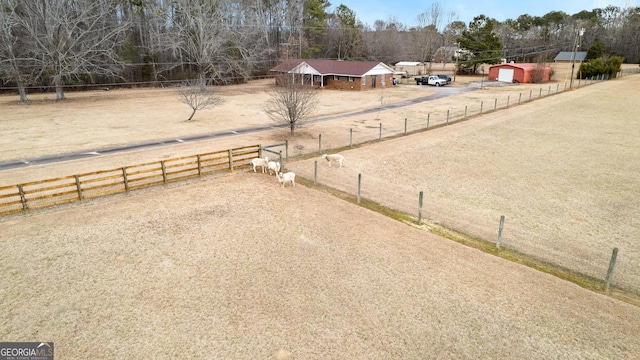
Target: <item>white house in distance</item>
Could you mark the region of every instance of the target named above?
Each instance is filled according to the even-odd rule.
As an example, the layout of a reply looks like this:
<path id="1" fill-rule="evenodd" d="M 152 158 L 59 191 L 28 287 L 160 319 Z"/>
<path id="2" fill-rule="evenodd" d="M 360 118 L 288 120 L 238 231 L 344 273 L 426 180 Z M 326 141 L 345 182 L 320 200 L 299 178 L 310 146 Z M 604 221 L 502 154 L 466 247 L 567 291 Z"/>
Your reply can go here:
<path id="1" fill-rule="evenodd" d="M 418 75 L 422 75 L 425 67 L 425 63 L 419 62 L 401 61 L 394 65 L 396 72 L 401 73 L 405 73 L 409 77 Z"/>

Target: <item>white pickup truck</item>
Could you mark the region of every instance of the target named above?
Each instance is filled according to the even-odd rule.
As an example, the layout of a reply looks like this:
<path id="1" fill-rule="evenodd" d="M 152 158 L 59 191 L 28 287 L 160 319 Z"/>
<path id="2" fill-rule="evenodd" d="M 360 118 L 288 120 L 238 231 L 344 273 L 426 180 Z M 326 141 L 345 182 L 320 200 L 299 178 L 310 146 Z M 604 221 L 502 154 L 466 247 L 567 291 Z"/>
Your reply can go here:
<path id="1" fill-rule="evenodd" d="M 436 75 L 430 75 L 432 76 L 424 77 L 419 77 L 415 78 L 417 86 L 418 85 L 425 85 L 423 84 L 438 86 L 444 86 L 448 83 L 447 82 L 446 80 L 441 78 Z"/>

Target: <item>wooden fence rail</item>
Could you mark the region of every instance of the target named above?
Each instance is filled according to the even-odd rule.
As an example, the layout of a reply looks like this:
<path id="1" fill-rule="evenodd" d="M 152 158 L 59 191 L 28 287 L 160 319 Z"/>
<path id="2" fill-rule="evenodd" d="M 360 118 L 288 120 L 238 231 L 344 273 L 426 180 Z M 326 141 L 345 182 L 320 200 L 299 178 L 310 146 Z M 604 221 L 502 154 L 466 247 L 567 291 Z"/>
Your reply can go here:
<path id="1" fill-rule="evenodd" d="M 260 145 L 252 145 L 243 147 L 184 157 L 168 159 L 161 161 L 81 174 L 0 187 L 0 215 L 4 215 L 67 203 L 124 192 L 156 185 L 164 184 L 224 171 L 233 171 L 234 167 L 248 165 L 252 159 L 259 156 L 260 150 Z"/>

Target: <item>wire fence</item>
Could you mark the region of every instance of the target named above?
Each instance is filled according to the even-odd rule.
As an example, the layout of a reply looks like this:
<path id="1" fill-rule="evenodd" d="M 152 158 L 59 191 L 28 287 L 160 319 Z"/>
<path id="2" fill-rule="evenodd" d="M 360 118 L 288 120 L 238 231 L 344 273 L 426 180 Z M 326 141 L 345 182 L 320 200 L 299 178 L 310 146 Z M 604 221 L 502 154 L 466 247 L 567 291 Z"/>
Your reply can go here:
<path id="1" fill-rule="evenodd" d="M 614 272 L 610 274 L 612 250 L 619 251 L 605 244 L 583 243 L 580 238 L 558 240 L 553 231 L 547 224 L 536 224 L 517 214 L 512 214 L 505 219 L 494 209 L 479 209 L 475 206 L 465 206 L 458 201 L 448 201 L 442 198 L 432 201 L 431 196 L 420 189 L 412 189 L 405 186 L 393 187 L 386 179 L 374 174 L 358 174 L 345 181 L 344 177 L 328 175 L 318 176 L 317 166 L 327 166 L 323 160 L 307 161 L 290 165 L 298 176 L 306 178 L 314 183 L 332 188 L 353 196 L 354 200 L 367 200 L 411 216 L 422 223 L 436 225 L 479 239 L 492 243 L 497 247 L 512 249 L 541 261 L 602 282 L 603 287 L 613 286 L 634 293 L 640 294 L 640 269 L 636 268 L 640 260 L 640 254 L 630 248 L 622 250 L 615 266 Z M 404 173 L 403 177 L 412 176 Z M 409 178 L 406 183 L 413 183 Z"/>
<path id="2" fill-rule="evenodd" d="M 420 198 L 421 189 L 414 189 L 403 186 L 393 187 L 386 178 L 365 172 L 348 179 L 338 176 L 318 176 L 318 166 L 328 166 L 321 160 L 295 162 L 291 165 L 298 176 L 312 180 L 314 184 L 320 184 L 350 194 L 355 198 L 363 198 L 384 206 L 428 221 L 473 237 L 482 239 L 500 246 L 512 249 L 542 261 L 603 282 L 604 287 L 610 286 L 640 294 L 640 252 L 635 246 L 616 245 L 612 247 L 611 242 L 585 243 L 579 238 L 558 241 L 558 237 L 566 237 L 566 231 L 560 231 L 564 225 L 560 219 L 549 218 L 548 223 L 540 224 L 517 214 L 507 215 L 498 241 L 502 213 L 493 209 L 483 209 L 472 202 L 477 199 L 468 199 L 468 206 L 462 201 L 448 201 L 445 196 L 440 196 L 437 201 L 432 201 L 430 193 L 423 193 L 424 198 Z M 410 134 L 416 132 L 449 125 L 483 113 L 512 107 L 569 90 L 566 86 L 556 84 L 475 104 L 463 105 L 456 109 L 436 110 L 419 119 L 406 119 L 389 124 L 357 129 L 349 129 L 349 133 L 339 139 L 330 139 L 319 135 L 316 155 L 346 149 L 367 143 Z M 576 86 L 587 86 L 607 79 L 603 77 L 578 81 Z M 410 178 L 421 174 L 402 173 L 408 184 L 417 183 Z M 611 267 L 614 250 L 616 254 L 615 267 Z M 636 74 L 640 71 L 629 71 L 626 75 Z"/>
<path id="3" fill-rule="evenodd" d="M 232 170 L 234 165 L 245 165 L 254 157 L 264 155 L 263 151 L 277 156 L 281 162 L 289 157 L 289 143 L 285 143 L 265 147 L 253 146 L 226 151 L 127 167 L 34 182 L 0 187 L 0 215 L 76 201 L 184 179 L 201 175 L 207 172 Z M 475 237 L 498 244 L 498 233 L 501 215 L 491 210 L 481 210 L 445 200 L 430 202 L 429 194 L 424 194 L 423 207 L 419 206 L 421 189 L 392 188 L 384 178 L 364 176 L 347 183 L 337 178 L 317 178 L 317 162 L 314 167 L 299 168 L 308 161 L 296 166 L 296 173 L 319 183 L 345 192 L 430 221 Z M 579 244 L 569 248 L 549 240 L 546 233 L 538 231 L 523 219 L 507 217 L 500 245 L 505 246 L 596 279 L 611 279 L 614 286 L 640 294 L 640 253 L 622 251 L 618 258 L 614 277 L 610 270 L 612 249 L 603 245 Z M 487 112 L 500 110 L 560 93 L 568 90 L 566 85 L 557 84 L 502 97 L 486 100 L 452 109 L 434 111 L 421 118 L 401 121 L 372 128 L 352 129 L 340 139 L 324 139 L 319 135 L 317 154 L 327 149 L 347 148 L 366 143 L 449 125 Z M 590 85 L 607 79 L 601 77 L 578 81 L 576 87 Z M 640 73 L 636 71 L 626 71 L 618 76 Z M 284 146 L 284 159 L 282 152 L 272 148 Z"/>
<path id="4" fill-rule="evenodd" d="M 488 98 L 472 103 L 449 109 L 436 107 L 421 117 L 406 118 L 402 121 L 395 121 L 391 123 L 380 122 L 377 126 L 353 127 L 342 139 L 328 138 L 323 139 L 321 133 L 318 138 L 317 152 L 321 152 L 325 149 L 333 149 L 354 146 L 391 137 L 406 135 L 412 133 L 449 125 L 480 115 L 510 108 L 571 90 L 568 83 L 542 86 L 536 89 L 530 89 L 523 92 Z M 577 80 L 574 84 L 574 89 L 598 83 L 610 79 L 605 75 L 600 75 L 592 78 Z M 640 73 L 640 69 L 634 69 L 626 70 L 617 74 L 617 77 Z M 381 106 L 380 110 L 387 110 L 386 106 Z M 442 92 L 449 89 L 441 89 Z"/>

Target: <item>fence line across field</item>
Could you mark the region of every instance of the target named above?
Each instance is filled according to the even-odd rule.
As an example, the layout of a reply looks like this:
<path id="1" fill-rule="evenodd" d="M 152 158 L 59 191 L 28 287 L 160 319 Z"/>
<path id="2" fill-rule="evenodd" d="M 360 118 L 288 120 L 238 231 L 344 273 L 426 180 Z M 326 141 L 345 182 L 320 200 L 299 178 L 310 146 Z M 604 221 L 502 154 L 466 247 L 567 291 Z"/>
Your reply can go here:
<path id="1" fill-rule="evenodd" d="M 640 294 L 640 275 L 635 264 L 639 263 L 640 259 L 634 259 L 635 252 L 618 258 L 618 247 L 614 247 L 614 253 L 609 260 L 610 248 L 598 248 L 596 254 L 592 248 L 591 253 L 580 257 L 556 250 L 551 251 L 538 236 L 513 229 L 508 229 L 509 236 L 503 237 L 502 231 L 505 225 L 503 219 L 496 226 L 497 232 L 494 243 L 498 246 L 510 247 L 522 253 L 565 268 L 595 279 L 602 279 L 606 291 L 612 283 L 619 288 Z M 401 126 L 393 125 L 384 125 L 381 121 L 375 130 L 358 129 L 355 133 L 353 128 L 349 128 L 348 147 L 389 138 L 450 125 L 466 120 L 470 117 L 519 105 L 570 90 L 565 82 L 564 86 L 557 84 L 555 89 L 551 86 L 518 94 L 516 98 L 512 93 L 503 98 L 495 98 L 491 101 L 482 100 L 479 104 L 467 105 L 463 107 L 428 113 L 426 117 L 412 119 L 404 118 Z M 459 221 L 454 221 L 457 215 L 449 209 L 431 209 L 427 198 L 421 197 L 415 201 L 407 199 L 408 194 L 403 191 L 395 191 L 386 187 L 385 194 L 393 193 L 390 202 L 388 196 L 383 200 L 375 193 L 367 193 L 367 186 L 362 184 L 362 173 L 355 182 L 345 190 L 353 193 L 358 203 L 364 198 L 410 215 L 416 211 L 419 218 L 425 217 L 438 220 L 443 226 L 483 239 L 494 239 L 493 235 L 479 230 L 483 228 L 482 224 L 471 224 L 460 227 Z M 330 148 L 322 143 L 322 134 L 318 134 L 318 155 L 331 149 L 342 149 L 348 146 L 335 140 Z M 574 88 L 578 88 L 608 80 L 608 76 L 603 75 L 597 77 L 579 80 Z M 640 68 L 618 73 L 618 76 L 640 74 Z M 317 162 L 315 162 L 313 184 L 321 183 L 318 177 Z M 322 182 L 325 185 L 345 191 L 340 184 Z M 614 266 L 617 277 L 613 278 Z M 423 194 L 418 189 L 415 194 Z"/>
<path id="2" fill-rule="evenodd" d="M 183 180 L 223 171 L 233 171 L 234 166 L 246 165 L 260 153 L 261 145 L 247 146 L 203 154 L 182 157 L 106 170 L 102 170 L 93 172 L 0 187 L 0 215 L 4 215 L 57 205 L 129 191 Z"/>
<path id="3" fill-rule="evenodd" d="M 356 178 L 346 184 L 332 178 L 318 179 L 318 160 L 314 160 L 313 185 L 319 184 L 352 194 L 357 203 L 367 200 L 414 217 L 418 223 L 429 222 L 493 243 L 497 249 L 502 247 L 512 249 L 524 254 L 600 281 L 605 292 L 609 290 L 611 284 L 619 288 L 637 293 L 640 293 L 640 275 L 633 264 L 637 264 L 640 259 L 633 259 L 634 253 L 619 254 L 618 248 L 600 248 L 585 250 L 592 246 L 585 244 L 584 255 L 569 254 L 561 250 L 551 250 L 544 240 L 521 231 L 510 226 L 504 214 L 495 219 L 491 218 L 479 219 L 468 218 L 454 210 L 430 203 L 428 194 L 420 190 L 408 192 L 403 189 L 390 188 L 388 183 L 384 184 L 385 191 L 381 192 L 368 189 L 380 189 L 381 184 L 370 185 L 373 180 L 365 178 L 362 173 L 358 173 Z M 496 221 L 493 230 L 485 224 Z M 622 257 L 626 258 L 625 267 L 619 264 Z"/>
<path id="4" fill-rule="evenodd" d="M 478 216 L 469 216 L 468 209 L 459 209 L 452 205 L 431 202 L 428 193 L 418 189 L 414 191 L 392 187 L 384 180 L 368 178 L 361 174 L 346 183 L 342 180 L 330 178 L 318 179 L 317 159 L 314 163 L 314 184 L 320 184 L 352 194 L 358 203 L 365 199 L 411 216 L 438 224 L 442 226 L 495 244 L 496 247 L 505 247 L 592 278 L 604 280 L 612 248 L 602 244 L 597 246 L 585 244 L 582 251 L 573 254 L 562 248 L 554 249 L 553 239 L 547 239 L 545 234 L 532 233 L 524 228 L 513 224 L 513 214 L 511 224 L 499 214 L 499 209 L 494 209 Z M 607 282 L 613 282 L 619 288 L 640 293 L 640 274 L 636 265 L 640 260 L 634 251 L 624 253 L 624 262 L 617 261 L 615 280 L 607 275 Z M 381 193 L 378 189 L 385 189 Z M 496 225 L 485 226 L 492 223 Z"/>
<path id="5" fill-rule="evenodd" d="M 564 85 L 558 84 L 554 87 L 549 84 L 546 88 L 540 87 L 536 92 L 532 89 L 527 92 L 521 92 L 517 94 L 509 94 L 505 97 L 498 97 L 488 100 L 482 100 L 478 103 L 469 104 L 456 108 L 434 111 L 426 114 L 426 117 L 404 118 L 401 127 L 397 127 L 396 122 L 390 124 L 381 122 L 376 127 L 357 128 L 350 128 L 345 143 L 335 139 L 329 139 L 333 142 L 328 146 L 323 140 L 322 134 L 318 134 L 317 153 L 326 152 L 330 149 L 342 148 L 347 146 L 351 148 L 355 145 L 376 141 L 395 136 L 406 135 L 414 132 L 427 130 L 454 124 L 458 122 L 467 120 L 471 117 L 523 104 L 570 90 L 565 81 Z M 591 78 L 579 79 L 574 89 L 604 81 L 610 78 L 605 75 L 601 75 Z M 617 77 L 636 74 L 640 73 L 640 69 L 630 69 L 618 73 Z"/>
<path id="6" fill-rule="evenodd" d="M 532 89 L 528 92 L 521 92 L 516 95 L 510 94 L 502 98 L 495 97 L 490 101 L 483 100 L 478 103 L 465 105 L 461 107 L 427 113 L 426 117 L 404 118 L 401 127 L 397 127 L 397 121 L 391 124 L 380 122 L 375 128 L 370 131 L 360 128 L 349 128 L 348 145 L 338 142 L 334 138 L 332 146 L 327 146 L 323 141 L 322 134 L 318 134 L 317 153 L 327 152 L 331 148 L 353 147 L 355 145 L 376 141 L 395 136 L 406 135 L 418 131 L 427 130 L 450 125 L 467 120 L 471 117 L 523 104 L 567 91 L 567 84 L 562 87 L 558 83 L 555 87 L 551 86 L 540 88 L 536 91 Z M 581 87 L 605 80 L 604 76 L 591 79 L 582 79 L 582 85 L 579 81 L 577 87 Z"/>
<path id="7" fill-rule="evenodd" d="M 212 153 L 165 160 L 158 162 L 138 165 L 71 176 L 0 187 L 0 215 L 49 206 L 127 191 L 184 179 L 223 169 L 229 164 L 229 169 L 233 169 L 233 155 L 241 156 L 237 161 L 247 161 L 241 152 L 251 148 L 249 154 L 257 152 L 259 158 L 263 156 L 263 151 L 278 155 L 283 166 L 282 151 L 275 152 L 272 148 L 285 146 L 285 159 L 289 158 L 288 140 L 283 143 L 266 146 L 251 146 Z M 487 107 L 484 100 L 474 105 L 466 105 L 462 108 L 443 111 L 426 114 L 426 118 L 411 119 L 405 118 L 401 128 L 383 125 L 381 121 L 374 132 L 367 133 L 359 128 L 355 135 L 360 139 L 354 139 L 354 128 L 349 129 L 349 147 L 358 144 L 381 140 L 386 137 L 406 135 L 412 132 L 444 126 L 466 120 L 471 116 L 510 107 L 511 94 L 505 99 L 493 98 L 492 109 Z M 603 76 L 579 81 L 577 87 L 608 79 Z M 531 101 L 542 98 L 544 89 L 540 88 L 535 98 L 531 89 L 526 100 Z M 322 134 L 318 134 L 318 154 L 328 147 L 323 146 Z M 554 94 L 550 85 L 547 89 L 545 96 L 556 94 L 560 91 L 559 83 Z M 619 72 L 619 76 L 638 73 L 639 71 Z M 517 104 L 521 104 L 523 100 L 520 92 Z M 567 90 L 565 82 L 563 91 Z"/>
<path id="8" fill-rule="evenodd" d="M 285 147 L 284 159 L 289 159 L 289 144 L 287 140 L 283 143 L 266 146 L 255 145 L 203 154 L 176 158 L 119 168 L 7 186 L 0 186 L 0 216 L 29 210 L 89 199 L 182 180 L 222 171 L 233 171 L 234 165 L 247 165 L 254 157 L 263 157 L 263 152 L 278 155 L 284 169 L 282 150 L 276 151 L 272 148 Z M 550 85 L 545 89 L 540 88 L 537 92 L 521 93 L 516 97 L 511 94 L 504 98 L 498 98 L 458 108 L 428 113 L 426 117 L 414 119 L 404 118 L 401 125 L 383 125 L 382 122 L 371 131 L 349 129 L 348 140 L 348 147 L 391 137 L 406 135 L 413 132 L 445 126 L 466 120 L 470 117 L 524 103 L 568 90 L 566 83 L 562 89 L 559 83 L 554 90 Z M 412 214 L 416 205 L 404 198 L 408 195 L 403 192 L 397 192 L 392 207 Z M 322 134 L 318 135 L 318 153 L 326 152 L 330 149 L 346 147 L 346 141 L 338 146 L 341 142 L 337 140 L 329 147 L 322 143 Z M 435 218 L 426 195 L 424 209 L 420 198 L 419 217 Z M 359 201 L 361 197 L 375 199 L 375 194 L 368 194 L 365 187 L 363 196 L 360 181 L 356 190 Z M 588 85 L 608 79 L 604 77 L 578 81 L 577 87 Z M 618 76 L 640 73 L 640 69 L 622 72 Z M 316 166 L 314 184 L 318 183 Z M 501 243 L 509 246 L 507 237 Z M 615 272 L 622 275 L 625 269 L 620 269 Z M 624 264 L 624 256 L 617 260 Z M 637 292 L 640 284 L 634 284 Z M 631 261 L 629 267 L 638 262 Z"/>

